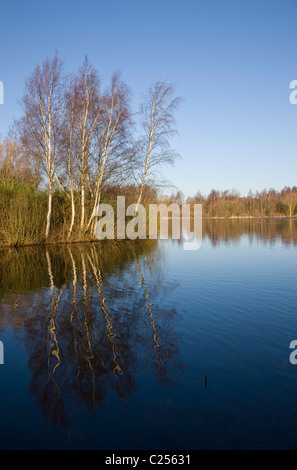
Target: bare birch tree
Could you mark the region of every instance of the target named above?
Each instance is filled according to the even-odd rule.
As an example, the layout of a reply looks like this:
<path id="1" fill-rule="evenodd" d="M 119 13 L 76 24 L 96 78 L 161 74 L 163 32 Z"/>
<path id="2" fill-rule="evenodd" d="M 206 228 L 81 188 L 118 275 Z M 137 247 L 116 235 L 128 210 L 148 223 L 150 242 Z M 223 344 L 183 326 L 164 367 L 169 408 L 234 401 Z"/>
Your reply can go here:
<path id="1" fill-rule="evenodd" d="M 74 193 L 75 187 L 75 170 L 77 162 L 77 154 L 75 150 L 73 142 L 74 138 L 75 112 L 76 105 L 75 96 L 75 88 L 71 82 L 68 92 L 66 92 L 66 96 L 65 117 L 63 129 L 63 146 L 64 164 L 66 172 L 68 178 L 69 190 L 71 202 L 71 219 L 70 226 L 68 234 L 68 239 L 70 238 L 73 229 L 75 217 L 75 197 Z"/>
<path id="2" fill-rule="evenodd" d="M 137 214 L 139 205 L 141 202 L 148 173 L 155 167 L 161 165 L 172 165 L 178 155 L 170 148 L 169 138 L 176 133 L 175 126 L 175 121 L 174 114 L 181 99 L 174 96 L 174 87 L 163 82 L 158 81 L 150 88 L 140 109 L 140 113 L 142 117 L 142 123 L 144 135 L 141 141 L 141 147 L 143 154 L 143 165 L 144 165 L 135 214 Z"/>
<path id="3" fill-rule="evenodd" d="M 73 136 L 78 154 L 80 182 L 81 206 L 81 215 L 80 228 L 84 231 L 85 223 L 85 214 L 86 192 L 87 187 L 91 192 L 90 167 L 90 158 L 92 154 L 92 148 L 94 141 L 95 132 L 102 112 L 100 97 L 100 83 L 97 73 L 93 67 L 89 64 L 86 56 L 84 63 L 77 74 L 75 81 L 75 102 Z"/>
<path id="4" fill-rule="evenodd" d="M 31 154 L 41 174 L 45 180 L 48 192 L 48 208 L 46 222 L 45 238 L 47 239 L 49 235 L 51 222 L 52 200 L 54 181 L 57 176 L 59 137 L 59 133 L 61 125 L 64 103 L 63 63 L 56 55 L 54 58 L 45 60 L 41 66 L 37 65 L 31 76 L 27 79 L 26 86 L 26 91 L 22 101 L 24 116 L 19 122 L 21 138 L 21 141 L 27 152 Z"/>
<path id="5" fill-rule="evenodd" d="M 132 124 L 128 100 L 129 96 L 129 91 L 124 82 L 120 80 L 119 76 L 116 72 L 112 77 L 111 86 L 101 98 L 102 103 L 101 110 L 102 108 L 101 118 L 96 130 L 97 142 L 97 146 L 96 157 L 94 161 L 95 168 L 94 179 L 94 186 L 93 209 L 86 228 L 88 230 L 94 217 L 96 208 L 100 202 L 102 190 L 107 181 L 110 184 L 114 183 L 119 177 L 123 178 L 134 155 L 133 148 L 128 147 L 127 140 L 129 133 L 129 128 Z"/>

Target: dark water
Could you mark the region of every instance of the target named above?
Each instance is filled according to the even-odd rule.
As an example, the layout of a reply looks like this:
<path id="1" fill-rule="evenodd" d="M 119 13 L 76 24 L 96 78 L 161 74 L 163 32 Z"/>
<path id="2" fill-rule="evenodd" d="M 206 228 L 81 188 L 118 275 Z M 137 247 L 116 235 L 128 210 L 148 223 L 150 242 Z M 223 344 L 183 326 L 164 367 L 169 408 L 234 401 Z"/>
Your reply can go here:
<path id="1" fill-rule="evenodd" d="M 195 251 L 185 251 L 181 243 L 171 241 L 123 242 L 118 246 L 113 243 L 0 250 L 0 339 L 4 346 L 4 364 L 0 366 L 0 449 L 7 449 L 250 449 L 297 449 L 297 366 L 289 362 L 289 343 L 297 338 L 297 220 L 243 221 L 204 221 L 202 249 Z"/>

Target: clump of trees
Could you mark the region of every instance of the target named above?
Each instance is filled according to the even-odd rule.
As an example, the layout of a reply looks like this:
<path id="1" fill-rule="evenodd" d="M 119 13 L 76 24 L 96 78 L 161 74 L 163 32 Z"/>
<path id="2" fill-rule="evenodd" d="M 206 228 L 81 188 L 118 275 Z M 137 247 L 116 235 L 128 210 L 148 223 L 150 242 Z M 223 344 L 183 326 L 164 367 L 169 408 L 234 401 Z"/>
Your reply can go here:
<path id="1" fill-rule="evenodd" d="M 239 192 L 235 190 L 229 190 L 221 191 L 211 190 L 207 196 L 202 195 L 199 191 L 194 197 L 186 199 L 188 204 L 203 204 L 203 217 L 269 217 L 282 216 L 293 217 L 297 212 L 297 186 L 292 187 L 284 187 L 280 192 L 274 189 L 252 192 L 250 190 L 247 196 L 241 196 Z M 172 195 L 171 200 L 175 198 Z"/>
<path id="2" fill-rule="evenodd" d="M 0 143 L 0 244 L 27 244 L 48 241 L 74 241 L 92 238 L 95 221 L 96 208 L 101 201 L 114 203 L 117 195 L 126 195 L 128 204 L 135 203 L 135 217 L 140 203 L 158 202 L 158 193 L 152 179 L 161 166 L 172 165 L 178 156 L 170 145 L 170 139 L 176 132 L 175 115 L 180 102 L 172 85 L 157 80 L 145 94 L 137 114 L 131 105 L 131 91 L 118 72 L 113 74 L 108 85 L 104 86 L 96 69 L 91 65 L 86 57 L 78 71 L 66 75 L 63 61 L 56 56 L 37 65 L 25 83 L 25 90 L 22 100 L 22 114 L 20 119 L 14 123 L 10 137 Z M 199 193 L 185 201 L 184 195 L 179 191 L 167 198 L 167 202 L 203 204 L 203 217 L 261 217 L 284 216 L 293 217 L 297 211 L 297 187 L 286 187 L 279 191 L 272 189 L 248 194 L 244 197 L 234 190 L 219 191 L 213 190 L 206 196 Z"/>
<path id="3" fill-rule="evenodd" d="M 44 211 L 44 198 L 46 194 L 47 202 L 42 224 L 44 230 L 40 240 L 47 240 L 53 236 L 69 240 L 77 237 L 81 239 L 93 233 L 95 209 L 105 195 L 117 191 L 117 195 L 123 194 L 121 188 L 134 187 L 134 201 L 139 205 L 147 193 L 153 190 L 149 177 L 153 170 L 163 165 L 172 165 L 177 156 L 170 146 L 170 138 L 175 132 L 174 114 L 179 103 L 172 85 L 158 81 L 149 90 L 140 106 L 140 113 L 135 113 L 131 106 L 131 91 L 118 72 L 114 73 L 108 86 L 104 87 L 97 71 L 89 62 L 87 56 L 77 72 L 70 74 L 64 73 L 64 62 L 56 56 L 36 66 L 26 82 L 24 95 L 22 99 L 22 116 L 13 126 L 13 138 L 2 143 L 0 149 L 0 192 L 9 189 L 15 195 L 20 184 L 28 190 L 42 193 L 42 207 Z M 2 200 L 0 212 L 7 212 L 8 202 Z M 9 230 L 0 224 L 0 239 Z M 141 117 L 139 122 L 134 119 L 136 115 Z"/>

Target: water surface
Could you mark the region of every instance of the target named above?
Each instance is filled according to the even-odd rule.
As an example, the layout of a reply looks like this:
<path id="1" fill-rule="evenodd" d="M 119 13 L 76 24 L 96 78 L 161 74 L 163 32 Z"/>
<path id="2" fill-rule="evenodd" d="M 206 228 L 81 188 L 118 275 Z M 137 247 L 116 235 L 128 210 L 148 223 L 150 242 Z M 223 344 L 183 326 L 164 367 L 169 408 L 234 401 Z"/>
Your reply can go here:
<path id="1" fill-rule="evenodd" d="M 5 449 L 267 449 L 297 448 L 297 366 L 289 362 L 289 343 L 297 338 L 297 220 L 255 220 L 204 221 L 202 248 L 196 251 L 184 251 L 182 243 L 175 241 L 158 241 L 84 244 L 0 250 L 0 339 L 4 346 L 4 365 L 0 365 L 0 448 Z"/>

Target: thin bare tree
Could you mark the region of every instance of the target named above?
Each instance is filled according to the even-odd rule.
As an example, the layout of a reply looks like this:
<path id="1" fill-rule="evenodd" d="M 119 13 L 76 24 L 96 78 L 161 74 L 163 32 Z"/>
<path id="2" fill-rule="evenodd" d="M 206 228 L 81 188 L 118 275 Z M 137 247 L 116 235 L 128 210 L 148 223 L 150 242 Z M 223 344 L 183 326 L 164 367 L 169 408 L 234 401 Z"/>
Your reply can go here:
<path id="1" fill-rule="evenodd" d="M 175 91 L 173 86 L 159 80 L 149 89 L 141 106 L 140 111 L 142 118 L 142 124 L 144 132 L 144 136 L 141 140 L 140 145 L 141 151 L 143 155 L 143 165 L 144 165 L 135 213 L 137 214 L 139 205 L 141 202 L 148 173 L 155 167 L 161 165 L 172 165 L 178 154 L 170 148 L 169 138 L 176 134 L 174 114 L 181 100 L 180 98 L 174 97 Z"/>
<path id="2" fill-rule="evenodd" d="M 128 143 L 129 128 L 132 126 L 131 113 L 129 106 L 129 91 L 124 82 L 120 80 L 119 74 L 115 73 L 112 77 L 110 89 L 101 97 L 102 104 L 101 109 L 102 109 L 101 118 L 96 129 L 97 143 L 97 150 L 94 157 L 94 187 L 92 203 L 93 208 L 86 229 L 88 230 L 94 217 L 96 208 L 100 202 L 102 190 L 106 184 L 114 184 L 119 177 L 123 180 L 131 161 L 135 155 L 133 148 Z"/>
<path id="3" fill-rule="evenodd" d="M 86 189 L 92 191 L 90 173 L 90 161 L 93 151 L 95 132 L 99 122 L 102 111 L 102 100 L 100 100 L 100 83 L 97 72 L 89 63 L 86 56 L 84 62 L 75 78 L 75 105 L 74 114 L 73 137 L 73 143 L 76 147 L 76 151 L 78 154 L 78 168 L 80 180 L 81 208 L 81 215 L 80 228 L 84 231 L 85 223 Z"/>
<path id="4" fill-rule="evenodd" d="M 71 236 L 74 224 L 75 216 L 75 197 L 74 193 L 75 183 L 75 169 L 77 161 L 77 155 L 74 148 L 73 141 L 74 135 L 75 113 L 76 102 L 75 101 L 75 88 L 71 82 L 68 92 L 66 92 L 66 104 L 65 119 L 63 129 L 63 135 L 64 151 L 65 161 L 64 159 L 65 168 L 68 178 L 69 188 L 71 203 L 71 219 L 70 226 L 68 234 L 68 240 Z"/>
<path id="5" fill-rule="evenodd" d="M 55 179 L 58 178 L 57 173 L 60 139 L 59 133 L 63 116 L 64 104 L 64 87 L 63 62 L 56 56 L 52 59 L 45 60 L 41 66 L 37 65 L 32 74 L 27 80 L 26 85 L 26 90 L 22 100 L 24 115 L 19 122 L 19 127 L 22 144 L 26 150 L 33 158 L 37 167 L 46 183 L 48 191 L 48 208 L 46 222 L 45 238 L 47 239 L 49 235 L 51 222 L 52 202 L 52 197 Z"/>

